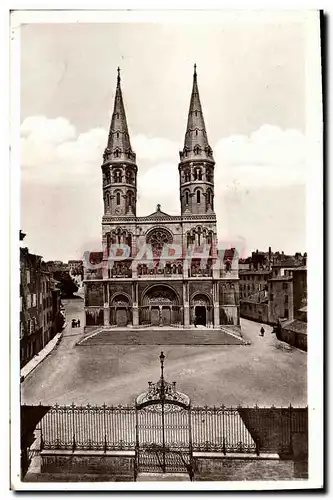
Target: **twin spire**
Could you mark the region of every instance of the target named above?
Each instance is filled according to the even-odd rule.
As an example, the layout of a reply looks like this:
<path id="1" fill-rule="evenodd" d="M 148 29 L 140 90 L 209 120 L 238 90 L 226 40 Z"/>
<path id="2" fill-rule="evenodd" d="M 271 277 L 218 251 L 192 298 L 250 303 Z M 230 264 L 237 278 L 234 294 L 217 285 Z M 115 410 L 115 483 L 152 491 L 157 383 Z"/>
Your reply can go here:
<path id="1" fill-rule="evenodd" d="M 188 118 L 183 151 L 180 152 L 180 157 L 181 161 L 189 161 L 204 160 L 206 159 L 214 162 L 211 148 L 208 142 L 206 129 L 201 105 L 198 87 L 197 78 L 196 64 L 194 64 L 193 84 L 189 110 L 188 114 Z"/>
<path id="2" fill-rule="evenodd" d="M 136 158 L 131 146 L 124 104 L 123 100 L 121 87 L 120 68 L 118 67 L 117 83 L 114 103 L 114 107 L 111 122 L 108 139 L 107 147 L 104 154 L 104 161 L 127 161 L 135 164 Z"/>
<path id="3" fill-rule="evenodd" d="M 179 153 L 181 161 L 209 160 L 214 162 L 211 149 L 208 142 L 205 124 L 200 99 L 197 80 L 196 64 L 194 64 L 193 84 L 186 131 L 183 151 Z M 124 161 L 135 163 L 135 154 L 132 150 L 130 140 L 121 88 L 120 68 L 118 67 L 116 94 L 115 95 L 114 106 L 109 134 L 107 147 L 104 154 L 104 161 Z"/>

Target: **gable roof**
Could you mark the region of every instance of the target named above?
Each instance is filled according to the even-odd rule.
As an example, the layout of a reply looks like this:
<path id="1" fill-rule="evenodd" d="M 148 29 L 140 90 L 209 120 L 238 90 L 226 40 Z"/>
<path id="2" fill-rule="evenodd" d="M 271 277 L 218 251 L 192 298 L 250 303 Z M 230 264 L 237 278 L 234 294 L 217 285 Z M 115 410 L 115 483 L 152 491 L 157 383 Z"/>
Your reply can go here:
<path id="1" fill-rule="evenodd" d="M 158 204 L 156 210 L 156 211 L 151 214 L 145 217 L 147 218 L 151 218 L 153 219 L 160 218 L 171 217 L 169 218 L 173 217 L 162 211 L 161 212 L 161 208 L 160 204 Z"/>

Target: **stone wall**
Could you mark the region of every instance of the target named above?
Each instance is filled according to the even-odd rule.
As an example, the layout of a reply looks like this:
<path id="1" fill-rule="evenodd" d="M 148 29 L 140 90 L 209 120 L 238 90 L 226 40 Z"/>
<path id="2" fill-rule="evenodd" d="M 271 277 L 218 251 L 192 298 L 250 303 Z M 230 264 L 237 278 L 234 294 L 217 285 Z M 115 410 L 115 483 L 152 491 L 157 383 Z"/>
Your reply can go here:
<path id="1" fill-rule="evenodd" d="M 260 457 L 252 458 L 236 458 L 231 456 L 220 458 L 221 457 L 211 458 L 202 456 L 194 458 L 195 480 L 200 481 L 248 481 L 271 480 L 290 480 L 294 479 L 294 463 L 292 460 L 266 459 Z"/>
<path id="2" fill-rule="evenodd" d="M 240 307 L 240 317 L 244 318 L 262 323 L 269 323 L 268 308 L 268 303 L 263 303 L 249 302 L 245 300 L 241 300 Z"/>
<path id="3" fill-rule="evenodd" d="M 71 474 L 91 474 L 108 475 L 114 479 L 118 478 L 121 480 L 134 480 L 134 452 L 108 452 L 104 453 L 98 452 L 77 452 L 73 453 L 64 451 L 61 452 L 41 451 L 41 473 L 50 473 L 54 474 L 61 473 L 65 473 L 69 475 L 69 481 Z"/>

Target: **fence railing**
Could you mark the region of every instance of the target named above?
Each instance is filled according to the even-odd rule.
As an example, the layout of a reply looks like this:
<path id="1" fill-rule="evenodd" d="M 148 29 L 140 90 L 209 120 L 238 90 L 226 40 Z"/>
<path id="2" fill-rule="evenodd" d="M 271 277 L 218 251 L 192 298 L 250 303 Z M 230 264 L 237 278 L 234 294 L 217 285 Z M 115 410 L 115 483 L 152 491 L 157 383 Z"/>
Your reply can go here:
<path id="1" fill-rule="evenodd" d="M 240 407 L 207 407 L 191 407 L 189 411 L 189 420 L 191 432 L 192 451 L 217 451 L 225 453 L 242 452 L 255 452 L 259 454 L 265 452 L 286 453 L 291 451 L 294 433 L 307 434 L 308 417 L 307 408 L 276 408 Z M 78 406 L 74 405 L 66 406 L 54 405 L 43 418 L 39 426 L 41 430 L 41 449 L 78 450 L 134 450 L 137 444 L 137 422 L 141 420 L 136 413 L 142 411 L 130 406 Z M 184 429 L 184 413 L 173 412 L 165 421 L 167 426 L 167 439 L 166 446 L 172 446 L 179 441 L 181 434 L 185 444 Z M 159 435 L 161 425 L 156 419 L 156 411 L 145 408 L 145 429 L 152 429 L 152 435 Z M 143 443 L 145 439 L 142 433 Z"/>

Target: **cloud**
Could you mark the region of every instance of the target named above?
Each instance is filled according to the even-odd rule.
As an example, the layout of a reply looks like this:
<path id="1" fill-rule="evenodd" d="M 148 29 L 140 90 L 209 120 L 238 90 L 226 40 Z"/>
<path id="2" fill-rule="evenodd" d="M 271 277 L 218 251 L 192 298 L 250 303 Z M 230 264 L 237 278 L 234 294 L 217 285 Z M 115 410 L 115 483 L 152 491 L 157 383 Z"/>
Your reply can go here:
<path id="1" fill-rule="evenodd" d="M 20 128 L 20 135 L 24 138 L 29 138 L 30 141 L 37 144 L 47 142 L 47 143 L 60 144 L 68 140 L 75 138 L 76 134 L 75 128 L 66 118 L 60 117 L 53 119 L 49 119 L 43 116 L 31 116 L 24 120 Z"/>
<path id="2" fill-rule="evenodd" d="M 278 187 L 299 184 L 305 184 L 307 179 L 306 154 L 306 143 L 304 135 L 296 130 L 283 130 L 276 126 L 264 125 L 249 136 L 241 135 L 220 139 L 214 148 L 217 167 L 216 172 L 216 180 L 222 185 L 224 189 L 269 186 Z"/>
<path id="3" fill-rule="evenodd" d="M 23 121 L 21 131 L 22 229 L 30 235 L 35 234 L 35 243 L 31 248 L 47 257 L 74 258 L 73 249 L 83 247 L 87 241 L 96 241 L 100 239 L 100 218 L 102 214 L 101 165 L 103 152 L 107 142 L 107 131 L 101 128 L 94 128 L 78 135 L 75 128 L 66 118 L 49 119 L 42 116 L 32 116 Z M 293 186 L 304 186 L 307 178 L 306 163 L 306 142 L 304 136 L 296 130 L 283 130 L 277 126 L 264 125 L 248 136 L 237 135 L 220 139 L 213 147 L 216 162 L 215 173 L 215 207 L 219 225 L 219 233 L 238 234 L 252 242 L 276 239 L 272 228 L 284 226 L 287 216 L 288 222 L 284 236 L 294 242 L 296 232 L 295 227 L 304 228 L 304 217 L 300 208 L 296 213 L 290 212 L 291 206 L 303 206 L 304 200 L 299 190 L 294 191 Z M 132 145 L 137 155 L 138 169 L 138 216 L 148 215 L 156 209 L 156 204 L 160 203 L 163 211 L 172 214 L 179 213 L 178 145 L 167 138 L 138 135 L 132 137 Z M 248 203 L 253 204 L 264 193 L 270 192 L 270 197 L 265 197 L 265 203 L 274 200 L 268 216 L 264 218 L 265 208 L 260 208 L 261 221 L 251 207 L 246 208 Z M 291 200 L 296 192 L 295 204 L 288 204 L 288 217 L 279 205 L 288 195 Z M 255 227 L 248 222 L 244 224 L 246 212 L 251 213 L 256 220 Z M 57 247 L 57 255 L 49 254 Z M 56 247 L 51 241 L 59 241 Z M 299 229 L 298 240 L 303 229 Z M 67 239 L 62 238 L 65 230 Z"/>

